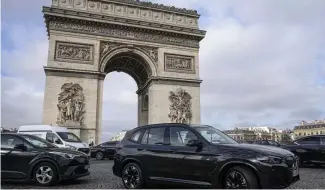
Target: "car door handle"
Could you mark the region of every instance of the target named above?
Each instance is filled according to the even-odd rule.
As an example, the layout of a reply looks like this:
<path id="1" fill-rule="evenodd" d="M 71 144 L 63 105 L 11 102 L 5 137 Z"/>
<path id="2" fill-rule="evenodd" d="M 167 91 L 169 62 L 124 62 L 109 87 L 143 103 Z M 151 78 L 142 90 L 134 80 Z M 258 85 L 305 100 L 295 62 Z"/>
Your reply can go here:
<path id="1" fill-rule="evenodd" d="M 138 151 L 143 151 L 145 149 L 141 148 L 137 148 Z"/>

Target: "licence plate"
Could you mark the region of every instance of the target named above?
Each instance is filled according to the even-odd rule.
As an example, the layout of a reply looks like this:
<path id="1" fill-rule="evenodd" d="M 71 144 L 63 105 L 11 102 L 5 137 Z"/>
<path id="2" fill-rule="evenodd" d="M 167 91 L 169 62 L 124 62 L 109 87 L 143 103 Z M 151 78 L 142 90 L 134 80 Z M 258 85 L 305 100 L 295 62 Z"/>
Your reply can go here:
<path id="1" fill-rule="evenodd" d="M 90 167 L 90 165 L 86 165 L 85 164 L 84 169 L 89 169 Z"/>
<path id="2" fill-rule="evenodd" d="M 293 177 L 296 177 L 299 173 L 299 171 L 298 166 L 297 168 L 293 170 Z"/>

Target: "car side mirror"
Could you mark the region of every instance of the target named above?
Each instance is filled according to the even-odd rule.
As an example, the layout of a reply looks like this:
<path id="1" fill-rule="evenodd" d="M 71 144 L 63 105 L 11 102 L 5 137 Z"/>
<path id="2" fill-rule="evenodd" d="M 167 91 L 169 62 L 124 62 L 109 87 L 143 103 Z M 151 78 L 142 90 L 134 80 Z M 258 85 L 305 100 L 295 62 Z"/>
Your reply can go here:
<path id="1" fill-rule="evenodd" d="M 17 144 L 14 146 L 14 150 L 15 149 L 23 151 L 26 151 L 27 150 L 27 146 L 26 146 L 23 144 Z"/>
<path id="2" fill-rule="evenodd" d="M 195 146 L 199 147 L 203 145 L 202 144 L 199 140 L 189 140 L 187 144 L 186 145 L 190 147 L 195 147 Z"/>

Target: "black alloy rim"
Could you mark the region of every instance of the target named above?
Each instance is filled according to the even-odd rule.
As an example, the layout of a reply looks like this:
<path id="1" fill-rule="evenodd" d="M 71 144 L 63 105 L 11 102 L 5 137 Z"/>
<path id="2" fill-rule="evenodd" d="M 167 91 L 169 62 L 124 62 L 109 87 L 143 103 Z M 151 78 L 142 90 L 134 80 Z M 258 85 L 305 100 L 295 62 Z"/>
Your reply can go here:
<path id="1" fill-rule="evenodd" d="M 126 167 L 123 173 L 122 179 L 127 188 L 136 188 L 138 187 L 140 178 L 139 171 L 135 166 L 131 165 L 127 167 Z"/>
<path id="2" fill-rule="evenodd" d="M 226 179 L 225 185 L 226 189 L 247 189 L 248 187 L 247 181 L 243 175 L 239 172 L 237 171 L 233 171 L 229 173 Z"/>

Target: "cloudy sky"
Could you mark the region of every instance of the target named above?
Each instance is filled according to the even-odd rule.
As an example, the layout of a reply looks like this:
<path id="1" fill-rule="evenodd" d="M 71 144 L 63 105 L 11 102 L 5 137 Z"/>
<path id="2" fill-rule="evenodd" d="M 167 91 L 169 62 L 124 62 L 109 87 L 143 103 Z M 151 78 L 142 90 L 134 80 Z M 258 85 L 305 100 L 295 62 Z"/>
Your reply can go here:
<path id="1" fill-rule="evenodd" d="M 287 0 L 283 1 L 261 0 L 155 0 L 158 2 L 185 8 L 197 9 L 201 15 L 200 22 L 200 27 L 207 31 L 206 38 L 201 42 L 200 57 L 200 75 L 203 81 L 201 88 L 201 101 L 202 123 L 209 124 L 221 129 L 227 129 L 235 126 L 262 125 L 270 125 L 279 128 L 291 128 L 301 120 L 325 119 L 325 0 Z M 50 5 L 51 0 L 2 0 L 1 9 L 2 13 L 1 28 L 2 41 L 1 50 L 1 125 L 5 127 L 16 127 L 23 124 L 41 124 L 45 77 L 43 66 L 47 62 L 48 40 L 40 7 Z M 137 123 L 137 107 L 136 84 L 130 76 L 122 73 L 110 73 L 106 78 L 104 83 L 103 134 L 103 140 L 106 140 L 123 129 L 129 129 L 135 127 Z"/>

